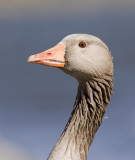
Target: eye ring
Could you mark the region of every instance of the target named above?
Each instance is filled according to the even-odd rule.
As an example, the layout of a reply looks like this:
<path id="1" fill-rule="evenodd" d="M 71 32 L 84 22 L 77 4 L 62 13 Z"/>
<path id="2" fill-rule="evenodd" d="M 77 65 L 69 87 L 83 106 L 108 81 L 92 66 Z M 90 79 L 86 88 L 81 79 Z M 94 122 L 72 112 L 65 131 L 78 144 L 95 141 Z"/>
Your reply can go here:
<path id="1" fill-rule="evenodd" d="M 82 42 L 79 42 L 78 46 L 82 48 L 85 48 L 87 45 L 85 41 L 80 41 Z"/>

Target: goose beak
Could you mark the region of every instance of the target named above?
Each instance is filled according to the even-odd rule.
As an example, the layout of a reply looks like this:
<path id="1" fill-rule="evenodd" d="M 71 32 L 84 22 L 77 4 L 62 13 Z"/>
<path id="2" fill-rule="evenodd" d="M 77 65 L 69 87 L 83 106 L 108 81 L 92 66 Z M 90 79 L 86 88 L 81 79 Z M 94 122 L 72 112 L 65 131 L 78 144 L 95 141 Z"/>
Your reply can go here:
<path id="1" fill-rule="evenodd" d="M 60 43 L 58 44 L 52 48 L 49 49 L 40 53 L 33 55 L 32 55 L 28 58 L 28 62 L 33 63 L 44 65 L 54 67 L 64 67 L 65 61 L 64 55 L 65 53 L 65 44 L 62 44 Z"/>

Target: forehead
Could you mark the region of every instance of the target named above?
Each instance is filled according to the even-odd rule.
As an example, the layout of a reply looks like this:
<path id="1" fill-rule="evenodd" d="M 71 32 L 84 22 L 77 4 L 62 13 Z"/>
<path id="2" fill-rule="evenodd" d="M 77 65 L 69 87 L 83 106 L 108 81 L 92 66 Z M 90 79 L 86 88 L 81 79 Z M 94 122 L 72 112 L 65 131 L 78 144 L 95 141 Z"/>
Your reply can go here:
<path id="1" fill-rule="evenodd" d="M 72 34 L 67 36 L 61 41 L 77 41 L 82 40 L 86 41 L 89 40 L 90 41 L 91 40 L 93 36 L 86 34 Z"/>
<path id="2" fill-rule="evenodd" d="M 92 35 L 86 34 L 72 34 L 67 36 L 60 42 L 65 43 L 70 43 L 68 42 L 73 43 L 80 41 L 84 41 L 88 43 L 93 44 L 91 43 L 97 44 L 107 49 L 108 51 L 108 47 L 98 38 Z"/>

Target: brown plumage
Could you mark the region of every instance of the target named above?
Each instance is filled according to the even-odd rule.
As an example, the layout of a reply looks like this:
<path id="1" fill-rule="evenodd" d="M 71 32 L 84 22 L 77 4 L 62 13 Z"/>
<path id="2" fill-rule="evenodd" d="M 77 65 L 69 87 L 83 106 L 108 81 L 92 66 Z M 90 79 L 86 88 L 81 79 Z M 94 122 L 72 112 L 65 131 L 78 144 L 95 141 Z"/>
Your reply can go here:
<path id="1" fill-rule="evenodd" d="M 61 136 L 56 144 L 53 149 L 48 158 L 48 160 L 86 160 L 88 151 L 97 130 L 101 124 L 105 112 L 108 104 L 109 104 L 113 86 L 113 68 L 112 57 L 107 46 L 99 39 L 91 35 L 83 34 L 74 34 L 66 37 L 57 45 L 53 48 L 39 54 L 30 56 L 28 60 L 29 62 L 58 67 L 65 72 L 77 79 L 79 84 L 78 91 L 75 103 L 71 115 L 67 124 Z"/>

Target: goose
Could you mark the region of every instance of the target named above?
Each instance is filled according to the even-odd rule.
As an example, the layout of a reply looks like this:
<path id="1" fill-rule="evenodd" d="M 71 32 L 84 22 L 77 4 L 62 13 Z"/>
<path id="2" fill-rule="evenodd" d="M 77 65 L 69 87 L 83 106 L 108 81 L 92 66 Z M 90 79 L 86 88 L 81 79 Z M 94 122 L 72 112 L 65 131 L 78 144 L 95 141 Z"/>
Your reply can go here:
<path id="1" fill-rule="evenodd" d="M 62 134 L 54 147 L 49 155 L 48 160 L 86 160 L 89 148 L 100 125 L 101 125 L 104 114 L 109 103 L 112 92 L 113 86 L 113 59 L 109 50 L 105 43 L 104 43 L 98 38 L 94 36 L 87 34 L 73 34 L 67 36 L 62 40 L 55 46 L 43 52 L 33 55 L 28 58 L 28 62 L 33 63 L 44 65 L 46 66 L 57 67 L 66 73 L 77 79 L 78 83 L 78 89 L 76 99 L 73 108 L 73 110 Z"/>

